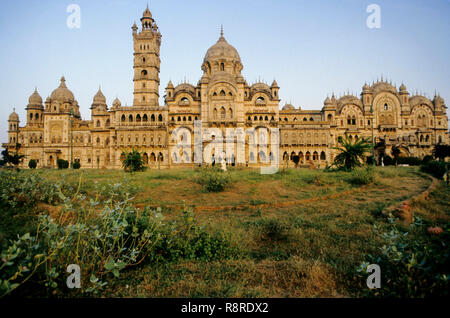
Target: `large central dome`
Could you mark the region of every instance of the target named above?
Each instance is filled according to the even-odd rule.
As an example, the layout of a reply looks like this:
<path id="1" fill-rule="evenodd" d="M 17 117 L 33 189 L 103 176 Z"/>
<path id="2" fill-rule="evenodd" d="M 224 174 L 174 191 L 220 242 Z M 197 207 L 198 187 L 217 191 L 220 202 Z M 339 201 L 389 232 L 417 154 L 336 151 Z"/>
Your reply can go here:
<path id="1" fill-rule="evenodd" d="M 204 58 L 204 62 L 209 62 L 220 59 L 232 60 L 236 62 L 241 62 L 241 60 L 237 50 L 233 46 L 228 43 L 224 37 L 222 32 L 220 37 L 216 44 L 209 48 Z"/>
<path id="2" fill-rule="evenodd" d="M 66 87 L 65 82 L 65 78 L 63 77 L 62 76 L 60 86 L 52 92 L 51 97 L 52 100 L 63 102 L 70 102 L 74 101 L 74 96 L 72 92 Z"/>

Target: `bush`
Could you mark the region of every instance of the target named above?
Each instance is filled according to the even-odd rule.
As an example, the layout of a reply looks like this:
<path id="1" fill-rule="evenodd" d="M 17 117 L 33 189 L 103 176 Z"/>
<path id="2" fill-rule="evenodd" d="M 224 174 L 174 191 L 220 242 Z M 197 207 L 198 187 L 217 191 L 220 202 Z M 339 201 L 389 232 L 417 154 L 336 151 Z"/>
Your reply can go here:
<path id="1" fill-rule="evenodd" d="M 125 152 L 121 154 L 124 156 L 123 165 L 124 169 L 126 172 L 130 172 L 143 171 L 144 169 L 144 162 L 140 153 L 135 149 L 134 149 L 130 152 Z"/>
<path id="2" fill-rule="evenodd" d="M 119 277 L 120 271 L 130 266 L 137 265 L 145 259 L 159 238 L 155 233 L 161 223 L 161 213 L 146 208 L 142 211 L 134 208 L 128 199 L 120 202 L 111 198 L 105 201 L 86 200 L 85 196 L 77 193 L 72 197 L 66 197 L 60 191 L 60 196 L 64 204 L 59 216 L 54 219 L 48 215 L 39 216 L 37 230 L 35 234 L 26 233 L 2 250 L 0 258 L 4 260 L 0 274 L 0 296 L 11 292 L 31 278 L 33 283 L 44 285 L 47 292 L 58 295 L 62 289 L 66 293 L 65 278 L 61 273 L 65 273 L 68 264 L 77 264 L 82 267 L 81 286 L 80 293 L 85 294 L 96 293 L 104 287 L 108 278 Z M 116 188 L 121 191 L 120 187 Z"/>
<path id="3" fill-rule="evenodd" d="M 443 179 L 444 175 L 447 171 L 448 170 L 450 165 L 448 163 L 440 161 L 431 161 L 422 165 L 421 164 L 420 171 L 428 173 L 439 179 Z"/>
<path id="4" fill-rule="evenodd" d="M 75 169 L 80 169 L 81 168 L 81 164 L 78 162 L 74 162 L 72 166 L 74 170 Z"/>
<path id="5" fill-rule="evenodd" d="M 375 230 L 383 239 L 385 243 L 380 249 L 380 255 L 368 255 L 368 259 L 360 265 L 357 270 L 360 274 L 361 281 L 365 282 L 369 274 L 367 268 L 369 264 L 378 264 L 382 270 L 382 280 L 380 289 L 369 290 L 366 286 L 362 286 L 363 296 L 388 297 L 417 298 L 437 296 L 438 297 L 448 297 L 450 289 L 448 246 L 450 242 L 450 232 L 447 223 L 444 227 L 444 232 L 439 237 L 425 236 L 426 226 L 420 218 L 416 218 L 407 232 L 398 229 L 393 218 L 390 218 L 391 230 L 382 234 L 375 225 Z"/>
<path id="6" fill-rule="evenodd" d="M 424 157 L 422 161 L 422 164 L 425 164 L 434 160 L 433 156 L 428 155 Z"/>
<path id="7" fill-rule="evenodd" d="M 292 227 L 291 225 L 283 221 L 276 218 L 265 218 L 260 221 L 261 232 L 261 236 L 263 240 L 274 241 L 287 241 L 291 235 Z"/>
<path id="8" fill-rule="evenodd" d="M 406 164 L 412 166 L 417 166 L 421 165 L 422 161 L 420 158 L 414 157 L 399 157 L 398 160 L 398 164 Z"/>
<path id="9" fill-rule="evenodd" d="M 57 163 L 58 169 L 67 169 L 69 166 L 69 162 L 67 160 L 59 159 L 58 158 Z"/>
<path id="10" fill-rule="evenodd" d="M 383 161 L 385 166 L 391 166 L 395 164 L 394 159 L 388 155 L 385 155 Z"/>
<path id="11" fill-rule="evenodd" d="M 179 259 L 209 261 L 227 259 L 235 259 L 239 254 L 239 249 L 231 245 L 229 236 L 222 233 L 216 233 L 212 235 L 204 231 L 205 230 L 197 225 L 192 211 L 188 210 L 184 210 L 182 215 L 177 222 L 170 223 L 160 229 L 158 233 L 161 237 L 156 244 L 152 253 L 148 259 L 153 262 L 173 262 L 181 260 Z"/>
<path id="12" fill-rule="evenodd" d="M 197 181 L 200 185 L 202 185 L 207 192 L 220 192 L 224 191 L 227 185 L 231 182 L 231 178 L 229 173 L 223 171 L 217 168 L 205 168 L 200 171 L 200 175 Z"/>
<path id="13" fill-rule="evenodd" d="M 362 168 L 354 170 L 351 174 L 351 176 L 349 180 L 351 184 L 356 185 L 365 185 L 370 184 L 374 182 L 375 176 L 374 169 L 370 166 L 366 167 L 368 168 Z"/>
<path id="14" fill-rule="evenodd" d="M 30 169 L 35 169 L 37 167 L 37 163 L 36 160 L 32 159 L 30 160 L 28 165 Z"/>

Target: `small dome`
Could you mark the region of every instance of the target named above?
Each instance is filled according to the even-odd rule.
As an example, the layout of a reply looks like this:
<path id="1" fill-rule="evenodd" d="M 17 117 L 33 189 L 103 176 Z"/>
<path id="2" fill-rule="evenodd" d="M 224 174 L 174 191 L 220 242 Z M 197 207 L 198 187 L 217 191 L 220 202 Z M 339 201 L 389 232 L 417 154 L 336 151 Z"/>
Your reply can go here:
<path id="1" fill-rule="evenodd" d="M 370 90 L 370 87 L 366 82 L 363 87 L 363 92 L 366 92 Z"/>
<path id="2" fill-rule="evenodd" d="M 324 102 L 324 105 L 328 105 L 332 104 L 332 102 L 329 97 L 327 97 Z"/>
<path id="3" fill-rule="evenodd" d="M 93 103 L 98 104 L 104 104 L 106 103 L 106 99 L 102 92 L 101 91 L 100 87 L 98 91 L 96 94 L 93 99 Z"/>
<path id="4" fill-rule="evenodd" d="M 19 121 L 19 117 L 17 113 L 15 112 L 15 108 L 14 111 L 10 114 L 9 119 L 9 121 Z"/>
<path id="5" fill-rule="evenodd" d="M 35 89 L 35 90 L 31 96 L 29 98 L 29 104 L 32 105 L 42 105 L 43 100 L 42 99 L 42 98 L 37 91 L 37 89 Z"/>
<path id="6" fill-rule="evenodd" d="M 118 98 L 114 98 L 116 99 L 113 101 L 113 107 L 121 107 L 121 103 L 119 99 Z"/>
<path id="7" fill-rule="evenodd" d="M 219 39 L 216 44 L 209 48 L 205 56 L 204 61 L 205 62 L 210 62 L 214 61 L 218 59 L 227 59 L 241 62 L 241 60 L 237 50 L 227 42 L 222 33 Z"/>
<path id="8" fill-rule="evenodd" d="M 172 81 L 170 80 L 166 88 L 170 88 L 169 89 L 174 87 Z"/>
<path id="9" fill-rule="evenodd" d="M 406 91 L 407 90 L 405 85 L 402 83 L 399 89 L 401 90 L 399 91 Z"/>
<path id="10" fill-rule="evenodd" d="M 275 88 L 279 88 L 278 83 L 277 84 L 276 80 L 274 80 L 271 86 L 271 87 Z"/>
<path id="11" fill-rule="evenodd" d="M 295 110 L 295 107 L 291 104 L 285 104 L 285 106 L 281 109 L 284 110 Z"/>
<path id="12" fill-rule="evenodd" d="M 152 15 L 148 7 L 147 5 L 147 7 L 143 13 L 143 17 L 146 18 L 152 18 Z"/>
<path id="13" fill-rule="evenodd" d="M 52 100 L 63 102 L 71 101 L 72 102 L 74 101 L 74 97 L 73 93 L 66 87 L 64 76 L 63 78 L 62 76 L 60 86 L 52 92 L 51 97 Z"/>

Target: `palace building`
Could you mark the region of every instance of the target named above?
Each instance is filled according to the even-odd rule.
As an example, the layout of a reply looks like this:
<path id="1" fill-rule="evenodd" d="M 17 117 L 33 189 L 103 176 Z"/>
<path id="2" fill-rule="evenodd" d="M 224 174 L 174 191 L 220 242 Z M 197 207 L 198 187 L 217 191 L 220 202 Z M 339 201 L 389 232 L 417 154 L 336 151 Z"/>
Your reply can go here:
<path id="1" fill-rule="evenodd" d="M 121 153 L 137 148 L 143 154 L 145 163 L 151 168 L 170 168 L 180 166 L 179 159 L 183 157 L 181 166 L 195 165 L 194 137 L 189 146 L 179 154 L 172 132 L 182 128 L 194 133 L 194 122 L 201 121 L 202 128 L 220 129 L 225 137 L 226 128 L 256 129 L 263 128 L 279 128 L 279 160 L 281 165 L 298 154 L 301 163 L 323 168 L 333 160 L 338 138 L 347 134 L 350 138 L 365 137 L 385 144 L 388 155 L 392 146 L 397 145 L 404 156 L 424 157 L 431 154 L 434 146 L 439 143 L 449 144 L 448 121 L 445 102 L 440 96 L 435 96 L 432 100 L 424 96 L 410 94 L 404 84 L 398 88 L 383 80 L 362 87 L 360 96 L 327 97 L 321 110 L 305 110 L 286 104 L 280 109 L 279 87 L 276 81 L 269 85 L 261 82 L 249 85 L 241 73 L 244 66 L 237 50 L 227 42 L 222 31 L 217 42 L 207 50 L 202 66 L 203 76 L 196 84 L 183 83 L 175 87 L 170 81 L 165 88 L 165 105 L 159 105 L 159 85 L 161 33 L 148 8 L 143 12 L 140 29 L 135 23 L 131 28 L 134 45 L 134 101 L 132 106 L 122 106 L 117 97 L 110 106 L 100 89 L 93 98 L 91 108 L 91 120 L 82 120 L 80 113 L 80 107 L 63 76 L 59 85 L 44 102 L 36 89 L 28 99 L 26 124 L 20 127 L 19 117 L 14 111 L 8 118 L 8 142 L 1 145 L 11 152 L 17 152 L 25 156 L 21 166 L 27 167 L 30 160 L 35 159 L 40 167 L 56 167 L 57 158 L 80 163 L 82 168 L 98 168 L 117 169 L 122 167 Z M 262 165 L 265 158 L 273 158 L 272 149 L 254 150 L 250 147 L 245 147 L 244 165 L 255 166 Z M 226 159 L 234 162 L 234 154 Z"/>

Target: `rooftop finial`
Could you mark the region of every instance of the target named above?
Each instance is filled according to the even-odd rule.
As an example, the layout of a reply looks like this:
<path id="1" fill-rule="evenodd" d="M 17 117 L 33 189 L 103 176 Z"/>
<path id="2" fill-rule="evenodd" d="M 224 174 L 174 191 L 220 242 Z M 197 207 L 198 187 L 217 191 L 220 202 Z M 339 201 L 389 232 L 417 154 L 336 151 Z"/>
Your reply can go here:
<path id="1" fill-rule="evenodd" d="M 220 34 L 222 38 L 224 36 L 223 25 L 222 23 L 221 28 L 221 33 Z"/>

